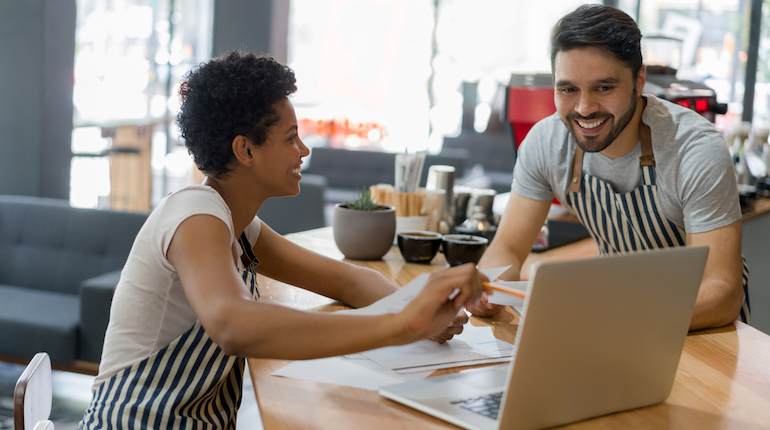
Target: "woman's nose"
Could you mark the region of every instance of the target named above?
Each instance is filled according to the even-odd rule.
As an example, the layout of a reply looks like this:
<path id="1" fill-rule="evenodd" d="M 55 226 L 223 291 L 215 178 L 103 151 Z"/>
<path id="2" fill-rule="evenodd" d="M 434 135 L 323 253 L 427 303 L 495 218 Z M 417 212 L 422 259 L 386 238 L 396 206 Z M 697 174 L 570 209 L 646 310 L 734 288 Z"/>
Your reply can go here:
<path id="1" fill-rule="evenodd" d="M 297 140 L 298 140 L 301 153 L 301 156 L 304 157 L 309 155 L 310 154 L 310 150 L 299 137 L 300 136 L 297 136 Z"/>

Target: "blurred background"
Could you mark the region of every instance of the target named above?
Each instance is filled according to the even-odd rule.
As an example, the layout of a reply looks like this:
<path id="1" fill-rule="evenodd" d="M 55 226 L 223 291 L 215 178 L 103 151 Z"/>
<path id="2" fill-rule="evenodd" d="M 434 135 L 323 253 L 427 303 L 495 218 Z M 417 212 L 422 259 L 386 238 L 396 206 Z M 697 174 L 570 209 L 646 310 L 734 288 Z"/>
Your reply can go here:
<path id="1" fill-rule="evenodd" d="M 14 178 L 24 183 L 0 192 L 69 198 L 73 206 L 144 210 L 153 207 L 163 195 L 199 180 L 174 123 L 179 104 L 176 91 L 183 74 L 197 64 L 226 51 L 240 48 L 269 53 L 295 70 L 299 89 L 292 99 L 300 122 L 301 135 L 307 145 L 396 152 L 440 151 L 445 140 L 467 132 L 481 136 L 504 133 L 505 88 L 516 75 L 550 74 L 549 33 L 557 19 L 586 1 L 550 0 L 546 8 L 541 2 L 494 0 L 272 0 L 254 2 L 227 0 L 70 0 L 72 4 L 40 0 L 4 6 L 5 38 L 12 37 L 18 18 L 42 17 L 41 39 L 66 65 L 69 41 L 45 42 L 51 36 L 50 23 L 72 14 L 74 34 L 71 135 L 68 149 L 49 151 L 44 142 L 34 154 L 40 174 Z M 713 90 L 726 111 L 713 119 L 725 134 L 742 121 L 762 125 L 770 121 L 770 84 L 767 0 L 621 0 L 604 2 L 624 10 L 637 20 L 645 36 L 676 39 L 674 54 L 663 49 L 657 54 L 645 53 L 650 62 L 662 58 L 676 68 L 676 78 L 694 81 Z M 19 142 L 6 135 L 6 143 L 0 142 L 0 171 L 18 170 Z M 4 107 L 6 129 L 17 127 L 17 105 Z M 31 49 L 1 42 L 10 57 Z M 11 80 L 5 80 L 5 93 L 24 90 Z M 28 73 L 21 66 L 1 65 L 0 70 Z M 67 157 L 66 172 L 52 173 L 60 163 Z M 40 97 L 32 89 L 18 97 Z M 37 125 L 46 139 L 46 123 Z M 52 59 L 37 60 L 46 68 Z M 42 113 L 47 109 L 43 92 Z"/>

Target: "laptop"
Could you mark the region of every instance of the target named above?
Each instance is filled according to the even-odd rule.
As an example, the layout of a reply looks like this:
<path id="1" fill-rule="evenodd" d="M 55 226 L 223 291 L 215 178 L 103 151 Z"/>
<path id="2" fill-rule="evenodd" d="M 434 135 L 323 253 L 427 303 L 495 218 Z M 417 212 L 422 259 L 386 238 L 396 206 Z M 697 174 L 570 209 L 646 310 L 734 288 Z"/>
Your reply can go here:
<path id="1" fill-rule="evenodd" d="M 380 395 L 467 429 L 534 429 L 550 427 L 663 402 L 670 394 L 687 333 L 708 253 L 707 246 L 673 248 L 597 258 L 554 262 L 543 262 L 535 267 L 523 307 L 523 315 L 516 334 L 512 363 L 384 386 L 379 391 Z"/>

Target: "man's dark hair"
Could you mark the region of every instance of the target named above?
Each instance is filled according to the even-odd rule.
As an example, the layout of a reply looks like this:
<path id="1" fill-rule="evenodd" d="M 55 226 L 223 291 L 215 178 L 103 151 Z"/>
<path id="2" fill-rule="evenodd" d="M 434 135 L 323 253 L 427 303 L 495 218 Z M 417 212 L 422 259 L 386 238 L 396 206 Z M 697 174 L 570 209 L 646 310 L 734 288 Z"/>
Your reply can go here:
<path id="1" fill-rule="evenodd" d="M 266 141 L 268 129 L 279 121 L 274 105 L 296 91 L 294 71 L 268 56 L 259 56 L 253 53 L 231 52 L 222 56 L 201 64 L 187 73 L 180 88 L 181 106 L 177 119 L 181 136 L 196 165 L 204 174 L 217 177 L 230 170 L 230 164 L 235 158 L 232 148 L 232 143 L 237 135 L 245 136 L 256 145 L 261 145 Z"/>
<path id="2" fill-rule="evenodd" d="M 580 7 L 563 17 L 553 28 L 551 39 L 551 64 L 553 72 L 556 56 L 559 52 L 588 47 L 599 47 L 609 52 L 628 66 L 633 73 L 635 79 L 642 67 L 641 33 L 635 21 L 624 12 L 614 7 L 595 4 L 587 4 Z"/>

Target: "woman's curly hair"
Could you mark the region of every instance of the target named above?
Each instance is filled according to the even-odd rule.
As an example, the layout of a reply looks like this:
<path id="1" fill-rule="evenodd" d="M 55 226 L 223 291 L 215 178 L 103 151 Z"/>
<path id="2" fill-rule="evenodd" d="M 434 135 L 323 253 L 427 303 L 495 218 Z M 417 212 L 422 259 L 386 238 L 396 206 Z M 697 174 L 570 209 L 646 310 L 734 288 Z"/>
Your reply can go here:
<path id="1" fill-rule="evenodd" d="M 187 73 L 180 88 L 181 106 L 177 119 L 181 136 L 196 165 L 204 174 L 217 177 L 229 171 L 231 162 L 235 159 L 232 149 L 232 142 L 238 134 L 247 137 L 257 145 L 263 144 L 267 137 L 268 129 L 279 120 L 274 105 L 296 91 L 294 72 L 288 67 L 279 63 L 270 56 L 259 56 L 253 53 L 232 52 L 201 64 Z"/>

